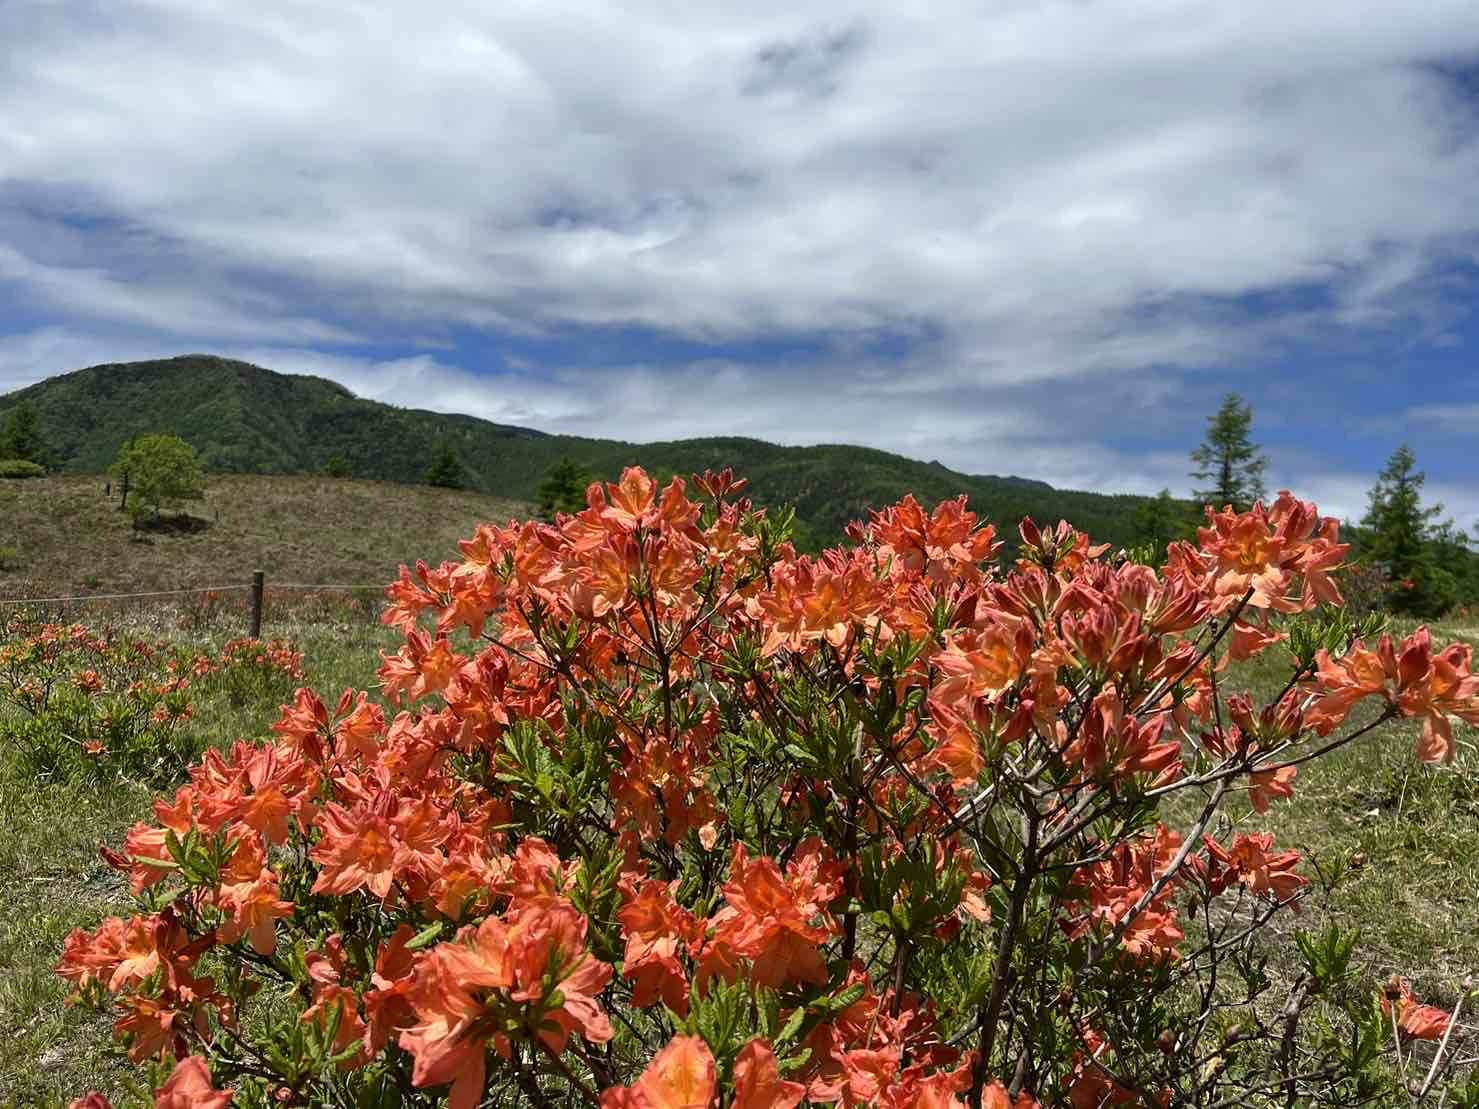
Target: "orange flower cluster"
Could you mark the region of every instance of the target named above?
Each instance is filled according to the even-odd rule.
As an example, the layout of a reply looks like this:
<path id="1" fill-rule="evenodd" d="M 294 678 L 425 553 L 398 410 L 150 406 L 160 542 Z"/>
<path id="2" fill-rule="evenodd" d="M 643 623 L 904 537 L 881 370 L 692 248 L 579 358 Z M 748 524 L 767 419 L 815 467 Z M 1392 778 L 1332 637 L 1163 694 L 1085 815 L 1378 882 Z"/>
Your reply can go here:
<path id="1" fill-rule="evenodd" d="M 1292 794 L 1293 769 L 1271 761 L 1310 728 L 1328 732 L 1362 696 L 1378 693 L 1441 739 L 1450 713 L 1479 721 L 1479 686 L 1464 648 L 1432 653 L 1425 636 L 1320 662 L 1277 707 L 1233 704 L 1235 727 L 1220 731 L 1217 648 L 1251 655 L 1282 640 L 1267 619 L 1338 601 L 1336 524 L 1287 494 L 1247 513 L 1212 513 L 1196 544 L 1176 544 L 1162 570 L 1113 559 L 1073 528 L 1023 525 L 1017 563 L 1000 570 L 996 535 L 956 499 L 927 512 L 910 497 L 849 530 L 854 544 L 813 558 L 797 554 L 727 472 L 658 484 L 632 468 L 555 524 L 482 525 L 462 546 L 462 561 L 402 568 L 383 617 L 404 639 L 380 666 L 384 706 L 347 690 L 334 707 L 300 689 L 264 743 L 211 752 L 109 859 L 154 910 L 69 936 L 59 970 L 89 996 L 112 995 L 133 1056 L 184 1059 L 158 1105 L 205 1080 L 203 1058 L 234 1084 L 273 1084 L 219 1044 L 259 989 L 299 1002 L 298 1075 L 325 1067 L 386 1077 L 407 1057 L 414 1087 L 446 1090 L 453 1109 L 545 1079 L 611 1109 L 786 1109 L 803 1101 L 899 1109 L 1034 1105 L 1032 1086 L 1067 1081 L 1077 1105 L 1104 1079 L 1087 1054 L 1058 1073 L 1025 1058 L 1010 1089 L 992 1080 L 1018 1063 L 993 1049 L 1002 1002 L 984 989 L 969 1012 L 945 1011 L 910 973 L 959 937 L 986 950 L 1029 929 L 1045 945 L 1062 936 L 1103 946 L 1112 965 L 1173 965 L 1184 936 L 1174 899 L 1191 885 L 1211 897 L 1236 887 L 1281 903 L 1299 896 L 1298 855 L 1255 833 L 1228 842 L 1154 826 L 1105 840 L 1103 814 L 1181 787 L 1241 778 L 1259 805 Z M 1031 866 L 1072 877 L 1051 899 L 1008 892 Z M 194 972 L 206 954 L 239 970 L 221 987 Z M 649 1055 L 613 1050 L 613 1014 Z M 281 1101 L 304 1096 L 283 1074 Z"/>

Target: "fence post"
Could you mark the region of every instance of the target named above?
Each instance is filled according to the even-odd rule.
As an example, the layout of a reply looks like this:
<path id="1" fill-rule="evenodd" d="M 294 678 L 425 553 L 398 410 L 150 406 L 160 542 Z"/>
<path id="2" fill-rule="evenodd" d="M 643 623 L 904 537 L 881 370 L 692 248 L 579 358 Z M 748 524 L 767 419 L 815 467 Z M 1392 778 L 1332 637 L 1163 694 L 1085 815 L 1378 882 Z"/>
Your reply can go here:
<path id="1" fill-rule="evenodd" d="M 251 637 L 259 640 L 261 633 L 264 586 L 264 571 L 258 570 L 253 573 L 251 609 Z"/>

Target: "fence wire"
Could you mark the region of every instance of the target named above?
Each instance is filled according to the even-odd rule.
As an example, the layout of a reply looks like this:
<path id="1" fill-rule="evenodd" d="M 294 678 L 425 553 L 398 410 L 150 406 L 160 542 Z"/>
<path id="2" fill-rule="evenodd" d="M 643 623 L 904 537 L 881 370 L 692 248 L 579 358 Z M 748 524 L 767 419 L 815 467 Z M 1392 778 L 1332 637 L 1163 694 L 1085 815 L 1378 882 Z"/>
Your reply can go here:
<path id="1" fill-rule="evenodd" d="M 203 587 L 197 587 L 171 590 L 32 598 L 0 599 L 0 607 L 14 607 L 18 606 L 175 596 L 234 591 L 251 591 L 254 587 L 249 583 Z M 311 592 L 326 591 L 383 591 L 384 584 L 363 585 L 281 583 L 264 582 L 264 590 L 295 590 Z"/>

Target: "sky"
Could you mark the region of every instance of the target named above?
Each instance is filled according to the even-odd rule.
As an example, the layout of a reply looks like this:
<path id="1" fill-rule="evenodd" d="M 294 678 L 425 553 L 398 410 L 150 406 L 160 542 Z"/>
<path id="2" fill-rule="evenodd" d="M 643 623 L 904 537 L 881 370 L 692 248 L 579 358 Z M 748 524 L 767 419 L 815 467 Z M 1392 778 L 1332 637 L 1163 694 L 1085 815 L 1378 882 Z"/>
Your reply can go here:
<path id="1" fill-rule="evenodd" d="M 787 443 L 859 442 L 973 473 L 1019 474 L 1075 489 L 1189 493 L 1188 454 L 1226 391 L 1248 399 L 1273 488 L 1288 487 L 1338 516 L 1360 517 L 1373 479 L 1398 443 L 1412 444 L 1431 494 L 1465 527 L 1479 520 L 1479 10 L 1474 0 L 1103 0 L 898 3 L 500 0 L 5 0 L 0 5 L 0 392 L 85 365 L 204 351 L 339 380 L 362 396 L 555 431 L 639 441 L 732 433 Z"/>

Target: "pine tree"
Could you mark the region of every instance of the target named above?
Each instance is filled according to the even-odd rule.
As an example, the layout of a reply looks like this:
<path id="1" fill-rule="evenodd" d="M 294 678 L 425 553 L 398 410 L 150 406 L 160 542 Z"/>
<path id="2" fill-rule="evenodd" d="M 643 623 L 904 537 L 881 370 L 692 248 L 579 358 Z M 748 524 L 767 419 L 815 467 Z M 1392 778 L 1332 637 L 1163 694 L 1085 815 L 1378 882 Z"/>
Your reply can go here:
<path id="1" fill-rule="evenodd" d="M 1433 561 L 1432 542 L 1453 535 L 1452 523 L 1438 520 L 1444 507 L 1440 504 L 1423 507 L 1421 496 L 1426 474 L 1416 469 L 1415 455 L 1405 443 L 1395 450 L 1369 494 L 1368 511 L 1362 522 L 1365 532 L 1365 555 L 1383 567 L 1396 587 L 1391 607 L 1416 614 L 1434 615 L 1448 606 L 1452 586 L 1451 576 Z"/>
<path id="2" fill-rule="evenodd" d="M 34 405 L 28 400 L 23 400 L 9 412 L 0 431 L 0 460 L 20 459 L 44 466 L 48 465 L 50 453 L 42 437 L 39 424 L 39 418 Z"/>
<path id="3" fill-rule="evenodd" d="M 445 488 L 463 489 L 465 476 L 462 464 L 450 444 L 444 440 L 437 440 L 432 460 L 424 478 L 428 484 Z"/>
<path id="4" fill-rule="evenodd" d="M 545 519 L 553 522 L 557 513 L 577 513 L 586 507 L 585 492 L 590 479 L 582 468 L 567 457 L 561 459 L 548 473 L 539 490 L 539 511 Z"/>
<path id="5" fill-rule="evenodd" d="M 1203 485 L 1194 492 L 1194 497 L 1219 509 L 1229 504 L 1239 511 L 1245 511 L 1265 496 L 1263 473 L 1268 461 L 1250 439 L 1252 411 L 1237 393 L 1228 393 L 1216 414 L 1208 418 L 1208 430 L 1205 442 L 1190 454 L 1195 466 L 1190 475 Z"/>

